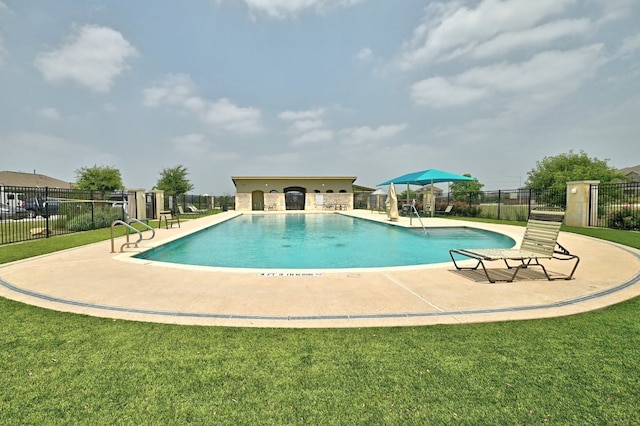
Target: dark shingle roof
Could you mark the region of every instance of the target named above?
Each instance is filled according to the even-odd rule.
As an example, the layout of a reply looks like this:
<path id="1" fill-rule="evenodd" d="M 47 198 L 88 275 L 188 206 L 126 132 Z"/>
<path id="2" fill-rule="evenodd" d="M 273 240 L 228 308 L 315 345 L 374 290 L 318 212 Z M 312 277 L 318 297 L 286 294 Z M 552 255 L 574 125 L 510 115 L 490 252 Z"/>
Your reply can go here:
<path id="1" fill-rule="evenodd" d="M 67 189 L 72 187 L 72 183 L 53 178 L 45 175 L 32 173 L 27 173 L 8 171 L 0 171 L 0 185 L 7 186 L 41 187 L 60 188 L 65 188 Z"/>

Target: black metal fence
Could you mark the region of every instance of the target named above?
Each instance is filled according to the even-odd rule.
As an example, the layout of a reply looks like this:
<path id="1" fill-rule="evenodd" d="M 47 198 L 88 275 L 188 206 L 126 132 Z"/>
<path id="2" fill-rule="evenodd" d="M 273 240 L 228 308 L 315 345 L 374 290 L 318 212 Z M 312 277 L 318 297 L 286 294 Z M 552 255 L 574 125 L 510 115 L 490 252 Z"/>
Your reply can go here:
<path id="1" fill-rule="evenodd" d="M 128 216 L 129 202 L 135 202 L 135 193 L 130 193 L 126 191 L 87 191 L 72 189 L 2 186 L 1 191 L 3 207 L 0 211 L 0 244 L 10 243 L 101 228 L 109 227 L 114 220 L 124 220 Z"/>
<path id="2" fill-rule="evenodd" d="M 482 191 L 471 193 L 446 193 L 436 197 L 436 211 L 444 211 L 451 204 L 453 208 L 450 214 L 468 217 L 479 217 L 515 221 L 527 221 L 531 210 L 564 210 L 566 206 L 566 190 L 542 189 L 514 189 L 510 190 Z"/>
<path id="3" fill-rule="evenodd" d="M 640 231 L 640 182 L 627 182 L 629 183 L 609 184 L 601 184 L 591 185 L 590 196 L 589 226 L 604 227 L 616 229 Z"/>
<path id="4" fill-rule="evenodd" d="M 221 210 L 233 209 L 235 204 L 235 197 L 229 196 L 228 195 L 222 196 L 197 195 L 189 194 L 183 194 L 175 196 L 169 196 L 165 195 L 164 200 L 164 210 L 170 210 L 174 212 L 179 212 L 178 207 L 179 205 L 184 211 L 189 210 L 189 206 L 198 211 L 218 209 Z"/>

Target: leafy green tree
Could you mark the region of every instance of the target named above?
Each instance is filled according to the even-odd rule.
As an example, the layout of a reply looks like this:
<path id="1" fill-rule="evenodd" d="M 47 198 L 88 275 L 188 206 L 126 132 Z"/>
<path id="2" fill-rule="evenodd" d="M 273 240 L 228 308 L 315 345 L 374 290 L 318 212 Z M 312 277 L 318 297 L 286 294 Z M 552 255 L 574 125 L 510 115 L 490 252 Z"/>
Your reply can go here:
<path id="1" fill-rule="evenodd" d="M 193 189 L 193 186 L 187 177 L 188 173 L 187 168 L 182 165 L 177 165 L 179 166 L 168 168 L 164 168 L 160 174 L 160 177 L 155 187 L 156 189 L 163 190 L 167 195 L 171 195 L 173 196 L 185 194 Z"/>
<path id="2" fill-rule="evenodd" d="M 598 180 L 602 184 L 612 183 L 617 180 L 625 181 L 627 178 L 608 165 L 608 161 L 590 157 L 583 151 L 576 153 L 571 150 L 567 153 L 545 158 L 536 162 L 536 167 L 529 171 L 526 185 L 533 190 L 545 190 L 541 195 L 541 200 L 558 206 L 564 206 L 566 202 L 566 182 L 586 180 Z"/>
<path id="3" fill-rule="evenodd" d="M 459 201 L 463 201 L 467 202 L 471 199 L 476 200 L 478 197 L 484 185 L 476 179 L 472 181 L 455 181 L 450 184 L 450 191 L 454 200 Z M 473 177 L 469 174 L 463 174 L 467 177 Z"/>
<path id="4" fill-rule="evenodd" d="M 399 193 L 398 195 L 398 199 L 401 200 L 409 200 L 416 199 L 417 195 L 416 191 L 409 189 L 405 189 L 405 190 Z"/>
<path id="5" fill-rule="evenodd" d="M 115 168 L 107 166 L 99 166 L 95 165 L 92 167 L 83 167 L 75 171 L 77 180 L 75 188 L 83 190 L 106 191 L 123 190 L 124 188 L 120 171 Z"/>
<path id="6" fill-rule="evenodd" d="M 626 180 L 626 177 L 617 172 L 615 168 L 608 166 L 608 159 L 602 160 L 595 158 L 591 158 L 582 150 L 578 155 L 571 150 L 569 152 L 555 156 L 549 157 L 545 157 L 541 160 L 536 162 L 536 167 L 529 171 L 527 181 L 525 182 L 528 187 L 538 189 L 552 189 L 565 190 L 567 182 L 585 180 L 599 180 L 602 184 L 611 183 L 616 180 Z"/>

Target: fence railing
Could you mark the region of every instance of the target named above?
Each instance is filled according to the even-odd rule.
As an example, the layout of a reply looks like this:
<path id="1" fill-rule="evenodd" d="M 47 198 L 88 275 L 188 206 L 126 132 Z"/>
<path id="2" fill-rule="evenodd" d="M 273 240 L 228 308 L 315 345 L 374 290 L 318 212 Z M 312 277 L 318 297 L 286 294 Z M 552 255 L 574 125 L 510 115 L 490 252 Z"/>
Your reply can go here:
<path id="1" fill-rule="evenodd" d="M 185 209 L 189 206 L 193 206 L 198 210 L 206 210 L 221 209 L 219 210 L 234 209 L 235 197 L 227 196 L 219 196 L 215 197 L 208 195 L 203 195 L 181 194 L 182 195 L 172 196 L 165 195 L 164 200 L 164 210 L 177 211 L 177 206 L 180 205 Z"/>
<path id="2" fill-rule="evenodd" d="M 597 209 L 596 212 L 590 210 L 589 215 L 590 221 L 589 226 L 602 227 L 617 229 L 640 231 L 640 182 L 627 182 L 629 183 L 611 184 L 599 184 L 591 185 L 590 194 L 592 202 L 589 203 L 591 209 Z"/>
<path id="3" fill-rule="evenodd" d="M 115 220 L 125 221 L 130 217 L 152 219 L 157 219 L 156 197 L 153 192 L 144 194 L 136 191 L 93 191 L 39 187 L 0 186 L 0 244 L 4 244 L 37 239 L 83 231 L 110 227 Z M 182 204 L 185 208 L 192 204 L 196 209 L 208 211 L 216 207 L 213 203 L 214 197 L 210 196 L 186 194 L 171 198 L 165 197 L 165 210 L 170 202 L 176 204 L 171 210 L 177 211 L 177 204 Z M 224 197 L 215 198 L 216 202 L 225 203 L 233 202 L 233 197 Z M 136 211 L 146 206 L 144 213 Z M 137 199 L 141 196 L 145 197 L 144 201 Z"/>
<path id="4" fill-rule="evenodd" d="M 527 221 L 529 214 L 532 210 L 564 210 L 566 203 L 566 191 L 560 191 L 552 189 L 513 189 L 511 190 L 481 191 L 470 193 L 446 193 L 440 196 L 436 196 L 436 211 L 444 211 L 448 205 L 453 205 L 452 214 L 469 217 L 479 217 L 503 220 L 518 221 Z"/>
<path id="5" fill-rule="evenodd" d="M 4 244 L 107 227 L 115 220 L 126 220 L 130 198 L 128 191 L 87 191 L 72 189 L 29 187 L 3 186 L 2 191 L 13 194 L 12 203 L 0 212 L 0 243 Z"/>

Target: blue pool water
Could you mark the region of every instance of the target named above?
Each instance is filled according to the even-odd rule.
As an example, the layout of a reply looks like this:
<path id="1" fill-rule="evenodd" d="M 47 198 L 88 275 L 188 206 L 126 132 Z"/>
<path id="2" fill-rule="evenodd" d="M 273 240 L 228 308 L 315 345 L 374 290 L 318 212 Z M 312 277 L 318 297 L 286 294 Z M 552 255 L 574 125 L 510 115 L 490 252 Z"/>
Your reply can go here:
<path id="1" fill-rule="evenodd" d="M 182 264 L 238 268 L 311 269 L 358 268 L 417 265 L 450 261 L 448 250 L 454 248 L 512 248 L 515 242 L 505 235 L 483 230 L 462 227 L 429 229 L 426 235 L 422 228 L 410 229 L 334 214 L 285 214 L 281 215 L 245 215 L 234 218 L 173 242 L 135 256 L 144 259 Z"/>

